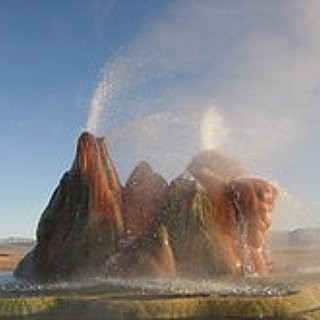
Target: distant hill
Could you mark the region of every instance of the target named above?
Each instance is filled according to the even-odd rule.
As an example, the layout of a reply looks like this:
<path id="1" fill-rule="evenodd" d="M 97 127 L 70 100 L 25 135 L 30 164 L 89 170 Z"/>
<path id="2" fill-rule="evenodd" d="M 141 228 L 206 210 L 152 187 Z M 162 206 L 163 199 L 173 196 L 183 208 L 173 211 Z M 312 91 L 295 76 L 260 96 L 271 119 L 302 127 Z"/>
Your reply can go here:
<path id="1" fill-rule="evenodd" d="M 35 240 L 30 238 L 18 237 L 11 236 L 7 238 L 1 238 L 0 241 L 1 244 L 26 244 L 31 245 L 35 243 Z"/>
<path id="2" fill-rule="evenodd" d="M 282 246 L 302 247 L 315 246 L 320 246 L 320 228 L 298 228 L 291 231 L 272 231 L 269 237 L 269 241 L 270 245 L 275 247 Z"/>

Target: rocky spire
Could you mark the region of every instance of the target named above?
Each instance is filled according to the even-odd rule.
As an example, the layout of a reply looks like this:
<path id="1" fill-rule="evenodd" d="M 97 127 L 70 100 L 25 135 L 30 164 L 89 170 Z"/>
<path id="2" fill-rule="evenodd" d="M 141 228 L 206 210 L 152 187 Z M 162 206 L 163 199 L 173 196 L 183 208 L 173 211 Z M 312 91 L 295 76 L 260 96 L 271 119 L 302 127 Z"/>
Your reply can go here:
<path id="1" fill-rule="evenodd" d="M 53 279 L 67 277 L 80 271 L 102 268 L 107 258 L 116 251 L 117 242 L 123 231 L 123 221 L 121 211 L 121 188 L 117 173 L 107 151 L 106 145 L 103 139 L 97 139 L 89 133 L 85 132 L 79 138 L 75 159 L 70 170 L 64 174 L 47 207 L 42 214 L 37 230 L 37 245 L 22 261 L 18 266 L 15 272 L 16 275 L 31 279 Z"/>

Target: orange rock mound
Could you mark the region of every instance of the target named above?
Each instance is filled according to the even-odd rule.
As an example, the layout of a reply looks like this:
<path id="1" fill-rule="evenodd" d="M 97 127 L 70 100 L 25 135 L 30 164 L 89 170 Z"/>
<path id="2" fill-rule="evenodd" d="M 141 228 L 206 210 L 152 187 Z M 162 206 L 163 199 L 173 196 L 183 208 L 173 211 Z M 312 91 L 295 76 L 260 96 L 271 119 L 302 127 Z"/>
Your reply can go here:
<path id="1" fill-rule="evenodd" d="M 145 162 L 141 162 L 134 170 L 123 187 L 120 183 L 116 169 L 108 153 L 105 140 L 84 132 L 79 139 L 75 159 L 71 168 L 62 178 L 40 220 L 37 231 L 37 245 L 18 265 L 15 274 L 26 279 L 45 281 L 71 277 L 84 272 L 105 273 L 109 276 L 131 277 L 136 276 L 167 277 L 182 276 L 209 277 L 219 274 L 229 274 L 238 275 L 257 274 L 264 275 L 272 272 L 272 264 L 268 255 L 265 239 L 272 222 L 272 215 L 277 197 L 277 190 L 270 182 L 260 179 L 250 178 L 248 172 L 234 160 L 214 151 L 205 151 L 198 154 L 191 162 L 184 173 L 169 184 Z"/>

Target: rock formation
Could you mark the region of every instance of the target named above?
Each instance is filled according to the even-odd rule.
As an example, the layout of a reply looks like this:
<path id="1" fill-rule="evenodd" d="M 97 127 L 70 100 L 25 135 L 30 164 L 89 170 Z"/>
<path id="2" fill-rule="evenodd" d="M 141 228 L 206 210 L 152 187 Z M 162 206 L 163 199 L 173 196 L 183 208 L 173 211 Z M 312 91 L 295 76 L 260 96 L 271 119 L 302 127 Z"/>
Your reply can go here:
<path id="1" fill-rule="evenodd" d="M 219 261 L 217 263 L 224 266 L 224 271 L 237 275 L 248 274 L 266 274 L 271 271 L 272 265 L 268 256 L 265 241 L 266 234 L 270 227 L 271 223 L 271 216 L 277 197 L 277 192 L 274 186 L 265 180 L 252 178 L 240 178 L 246 174 L 240 165 L 234 164 L 227 157 L 224 161 L 222 157 L 214 152 L 207 152 L 197 156 L 191 163 L 188 168 L 192 171 L 198 181 L 204 188 L 211 203 L 211 213 L 213 221 L 212 237 L 214 240 L 214 252 Z"/>
<path id="2" fill-rule="evenodd" d="M 220 272 L 219 268 L 225 268 L 222 264 L 217 261 L 218 257 L 215 256 L 215 241 L 213 236 L 215 233 L 215 228 L 212 213 L 212 205 L 206 191 L 203 187 L 194 177 L 191 173 L 187 172 L 173 181 L 170 185 L 168 199 L 163 218 L 168 229 L 177 263 L 177 273 L 181 276 L 209 276 Z"/>
<path id="3" fill-rule="evenodd" d="M 32 280 L 51 280 L 65 278 L 84 272 L 105 272 L 107 276 L 126 277 L 141 276 L 164 277 L 184 276 L 211 277 L 217 274 L 245 275 L 250 274 L 268 274 L 272 269 L 265 242 L 266 234 L 270 227 L 277 191 L 269 182 L 260 179 L 248 178 L 248 172 L 234 160 L 214 151 L 205 151 L 198 154 L 191 162 L 183 174 L 169 184 L 145 162 L 141 162 L 134 170 L 123 188 L 120 184 L 116 170 L 108 153 L 104 140 L 84 132 L 79 138 L 76 156 L 72 167 L 62 178 L 40 220 L 37 231 L 37 245 L 20 263 L 14 274 Z"/>
<path id="4" fill-rule="evenodd" d="M 134 239 L 149 232 L 150 227 L 155 224 L 159 220 L 164 208 L 166 202 L 168 187 L 167 183 L 159 174 L 155 173 L 147 162 L 144 161 L 138 164 L 128 179 L 123 192 L 123 213 L 126 236 L 129 239 Z"/>
<path id="5" fill-rule="evenodd" d="M 71 169 L 62 178 L 40 220 L 37 231 L 37 243 L 34 249 L 21 261 L 14 274 L 22 277 L 35 280 L 44 280 L 68 277 L 83 270 L 97 269 L 102 267 L 109 256 L 116 252 L 118 240 L 123 232 L 123 222 L 121 212 L 121 188 L 117 173 L 107 152 L 105 144 L 103 139 L 97 139 L 88 133 L 83 133 L 79 138 L 76 156 Z"/>
<path id="6" fill-rule="evenodd" d="M 266 235 L 271 226 L 272 214 L 278 194 L 276 188 L 270 183 L 262 179 L 248 178 L 242 178 L 235 180 L 231 180 L 227 185 L 226 193 L 231 205 L 235 219 L 235 224 L 237 232 L 238 242 L 238 254 L 240 251 L 240 256 L 245 263 L 242 262 L 243 273 L 248 273 L 267 274 L 272 270 L 273 266 L 267 252 L 266 239 Z"/>
<path id="7" fill-rule="evenodd" d="M 107 260 L 106 267 L 106 272 L 107 276 L 126 277 L 160 277 L 171 278 L 176 275 L 176 263 L 169 236 L 166 227 L 162 224 L 157 224 L 150 227 L 149 232 L 139 237 L 124 248 L 118 253 Z"/>

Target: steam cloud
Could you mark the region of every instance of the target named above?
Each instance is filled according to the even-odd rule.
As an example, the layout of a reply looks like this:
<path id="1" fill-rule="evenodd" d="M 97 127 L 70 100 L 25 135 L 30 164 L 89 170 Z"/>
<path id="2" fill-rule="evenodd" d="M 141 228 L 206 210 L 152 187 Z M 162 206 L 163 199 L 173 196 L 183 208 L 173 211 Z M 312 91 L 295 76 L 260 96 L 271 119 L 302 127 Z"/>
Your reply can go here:
<path id="1" fill-rule="evenodd" d="M 243 1 L 231 2 L 206 0 L 200 1 L 183 0 L 171 1 L 155 20 L 146 25 L 144 31 L 127 46 L 126 51 L 119 55 L 116 60 L 107 62 L 101 78 L 92 98 L 87 127 L 92 132 L 107 135 L 123 176 L 127 175 L 137 161 L 145 158 L 159 171 L 168 177 L 175 175 L 199 148 L 218 148 L 242 160 L 257 171 L 280 180 L 285 184 L 293 182 L 283 175 L 283 167 L 288 168 L 288 158 L 292 159 L 292 166 L 297 165 L 302 161 L 301 149 L 309 152 L 313 151 L 312 141 L 314 129 L 320 121 L 320 113 L 318 108 L 320 80 L 320 37 L 320 2 L 316 0 L 304 1 L 295 0 Z M 220 108 L 207 108 L 213 104 Z"/>

